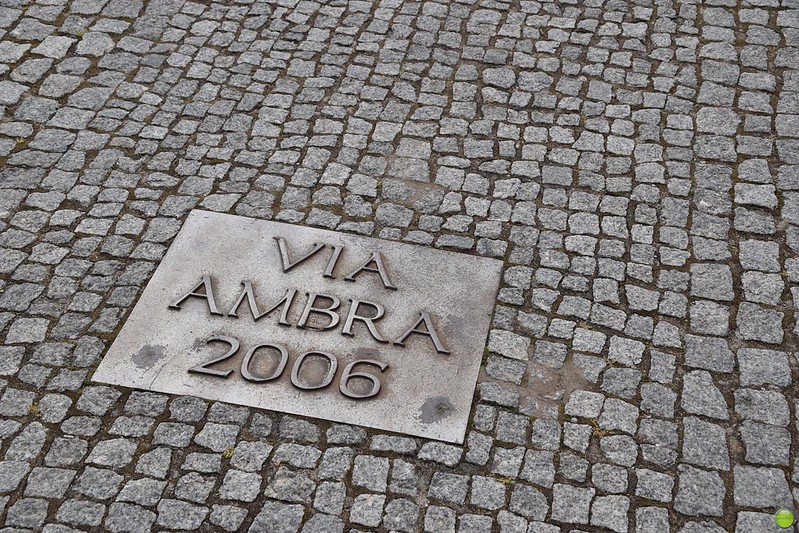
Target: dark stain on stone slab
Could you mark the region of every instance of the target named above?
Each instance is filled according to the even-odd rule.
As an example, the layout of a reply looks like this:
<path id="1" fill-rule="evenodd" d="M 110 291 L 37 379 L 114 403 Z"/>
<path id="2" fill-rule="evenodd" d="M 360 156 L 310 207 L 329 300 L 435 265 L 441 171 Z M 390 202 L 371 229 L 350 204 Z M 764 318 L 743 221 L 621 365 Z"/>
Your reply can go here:
<path id="1" fill-rule="evenodd" d="M 450 416 L 455 413 L 455 409 L 447 397 L 440 396 L 428 398 L 422 406 L 420 410 L 421 414 L 420 418 L 423 423 L 428 424 L 437 422 Z"/>
<path id="2" fill-rule="evenodd" d="M 144 345 L 137 353 L 133 355 L 133 362 L 140 368 L 150 368 L 158 361 L 164 357 L 166 348 L 165 346 L 157 345 Z"/>

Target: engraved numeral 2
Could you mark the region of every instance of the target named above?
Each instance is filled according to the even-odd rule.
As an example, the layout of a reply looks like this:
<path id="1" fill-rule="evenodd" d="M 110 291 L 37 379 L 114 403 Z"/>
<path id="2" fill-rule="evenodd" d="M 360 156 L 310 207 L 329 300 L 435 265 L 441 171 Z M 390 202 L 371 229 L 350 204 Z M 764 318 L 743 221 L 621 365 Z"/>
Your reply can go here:
<path id="1" fill-rule="evenodd" d="M 230 350 L 222 356 L 202 364 L 193 367 L 188 370 L 189 372 L 207 374 L 227 378 L 232 372 L 232 370 L 222 371 L 212 369 L 207 367 L 213 364 L 227 360 L 236 354 L 240 347 L 239 341 L 233 337 L 221 335 L 213 335 L 206 340 L 206 344 L 213 342 L 224 342 L 230 344 Z"/>

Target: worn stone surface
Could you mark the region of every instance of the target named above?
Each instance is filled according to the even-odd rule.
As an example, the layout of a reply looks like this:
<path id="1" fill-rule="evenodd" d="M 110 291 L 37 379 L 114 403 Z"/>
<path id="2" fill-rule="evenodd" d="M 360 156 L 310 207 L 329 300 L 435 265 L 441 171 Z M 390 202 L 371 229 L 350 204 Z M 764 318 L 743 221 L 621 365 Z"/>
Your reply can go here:
<path id="1" fill-rule="evenodd" d="M 546 533 L 573 531 L 772 532 L 775 507 L 790 506 L 797 491 L 796 343 L 799 293 L 799 28 L 796 3 L 785 0 L 678 2 L 339 1 L 5 0 L 0 11 L 0 524 L 10 531 L 370 531 Z M 462 446 L 230 403 L 233 398 L 204 399 L 93 383 L 93 375 L 193 209 L 327 230 L 498 260 L 502 266 L 486 344 L 476 348 L 481 369 Z M 218 288 L 228 307 L 241 278 Z M 251 321 L 244 302 L 236 318 L 218 318 L 220 323 Z M 224 258 L 234 275 L 240 249 Z M 453 275 L 452 290 L 476 290 Z"/>
<path id="2" fill-rule="evenodd" d="M 461 443 L 464 437 L 499 275 L 499 261 L 333 232 L 204 211 L 192 211 L 117 338 L 93 376 L 93 381 L 179 394 L 189 394 L 307 416 Z M 181 441 L 177 437 L 160 439 L 173 446 Z M 220 361 L 211 368 L 207 361 Z"/>

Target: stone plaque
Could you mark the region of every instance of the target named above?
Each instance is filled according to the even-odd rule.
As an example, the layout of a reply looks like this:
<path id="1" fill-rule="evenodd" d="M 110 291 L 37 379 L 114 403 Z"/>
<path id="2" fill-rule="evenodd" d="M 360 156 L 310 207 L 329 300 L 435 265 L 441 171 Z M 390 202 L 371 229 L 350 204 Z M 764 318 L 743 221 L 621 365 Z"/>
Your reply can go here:
<path id="1" fill-rule="evenodd" d="M 210 212 L 192 211 L 93 377 L 94 381 L 154 391 L 188 395 L 458 443 L 463 441 L 501 271 L 501 261 L 389 241 Z"/>

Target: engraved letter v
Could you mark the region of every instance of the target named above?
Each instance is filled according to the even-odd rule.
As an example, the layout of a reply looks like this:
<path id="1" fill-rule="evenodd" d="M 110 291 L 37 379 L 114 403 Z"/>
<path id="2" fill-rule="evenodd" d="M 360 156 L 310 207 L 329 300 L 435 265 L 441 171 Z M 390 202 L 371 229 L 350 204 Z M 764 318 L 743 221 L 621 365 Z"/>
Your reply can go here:
<path id="1" fill-rule="evenodd" d="M 277 242 L 281 258 L 283 272 L 287 272 L 296 266 L 309 258 L 326 246 L 323 244 L 314 244 L 314 248 L 310 252 L 293 262 L 290 259 L 287 245 L 285 239 L 281 237 L 273 237 Z"/>

